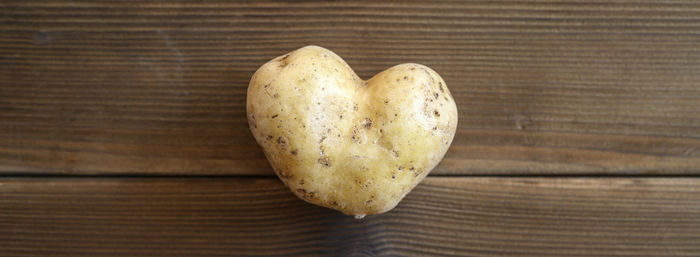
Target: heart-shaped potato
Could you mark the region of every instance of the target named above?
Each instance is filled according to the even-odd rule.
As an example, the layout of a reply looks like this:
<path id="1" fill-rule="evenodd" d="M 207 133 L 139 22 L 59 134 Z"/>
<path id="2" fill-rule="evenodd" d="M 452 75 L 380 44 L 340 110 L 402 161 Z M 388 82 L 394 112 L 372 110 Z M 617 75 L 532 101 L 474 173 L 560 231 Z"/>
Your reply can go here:
<path id="1" fill-rule="evenodd" d="M 329 50 L 316 46 L 307 46 L 276 58 L 261 66 L 252 77 L 247 92 L 247 112 L 250 128 L 256 140 L 262 147 L 269 162 L 281 180 L 300 198 L 308 202 L 340 211 L 357 217 L 389 211 L 429 173 L 441 160 L 454 138 L 458 117 L 456 105 L 443 79 L 434 70 L 419 64 L 401 64 L 390 68 L 365 81 L 359 78 L 344 60 Z"/>

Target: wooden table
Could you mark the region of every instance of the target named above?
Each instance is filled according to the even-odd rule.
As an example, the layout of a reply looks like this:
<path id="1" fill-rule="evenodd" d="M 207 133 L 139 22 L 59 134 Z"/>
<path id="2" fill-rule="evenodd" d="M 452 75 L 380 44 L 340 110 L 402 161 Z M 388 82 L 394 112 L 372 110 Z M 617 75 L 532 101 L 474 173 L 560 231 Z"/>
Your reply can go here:
<path id="1" fill-rule="evenodd" d="M 379 256 L 408 255 L 443 256 L 700 256 L 700 1 L 677 1 L 375 1 L 249 1 L 7 1 L 0 1 L 0 256 Z M 448 82 L 460 110 L 458 133 L 443 162 L 393 211 L 359 220 L 297 200 L 276 178 L 249 132 L 245 115 L 246 86 L 255 69 L 271 58 L 308 44 L 320 45 L 337 52 L 364 78 L 401 62 L 418 62 L 434 68 Z"/>

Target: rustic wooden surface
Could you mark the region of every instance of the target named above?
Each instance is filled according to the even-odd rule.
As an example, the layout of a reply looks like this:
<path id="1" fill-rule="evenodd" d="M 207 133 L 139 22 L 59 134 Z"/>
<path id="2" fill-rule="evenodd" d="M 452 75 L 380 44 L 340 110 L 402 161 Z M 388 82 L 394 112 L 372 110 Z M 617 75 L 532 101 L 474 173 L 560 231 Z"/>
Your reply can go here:
<path id="1" fill-rule="evenodd" d="M 422 1 L 293 1 L 289 2 L 193 1 L 0 1 L 0 172 L 7 174 L 27 173 L 82 174 L 273 174 L 248 131 L 244 105 L 247 83 L 256 68 L 271 58 L 308 44 L 318 44 L 339 53 L 364 79 L 399 62 L 425 63 L 444 76 L 460 109 L 459 130 L 453 146 L 434 174 L 699 174 L 700 159 L 700 1 L 593 1 L 483 1 L 444 1 L 429 3 Z"/>
<path id="2" fill-rule="evenodd" d="M 533 178 L 432 178 L 427 179 L 392 212 L 359 220 L 304 203 L 293 196 L 276 180 L 271 178 L 181 179 L 47 179 L 35 178 L 4 180 L 0 186 L 0 255 L 27 256 L 189 256 L 397 256 L 414 255 L 437 256 L 461 255 L 470 256 L 700 256 L 700 179 L 624 178 L 611 179 Z"/>
<path id="3" fill-rule="evenodd" d="M 0 256 L 437 256 L 700 256 L 700 1 L 352 1 L 22 1 L 0 0 Z M 247 128 L 244 103 L 248 80 L 256 69 L 269 59 L 310 43 L 336 51 L 365 79 L 400 62 L 418 62 L 432 67 L 444 77 L 459 107 L 459 128 L 450 152 L 430 176 L 392 212 L 359 220 L 297 200 L 275 177 Z"/>

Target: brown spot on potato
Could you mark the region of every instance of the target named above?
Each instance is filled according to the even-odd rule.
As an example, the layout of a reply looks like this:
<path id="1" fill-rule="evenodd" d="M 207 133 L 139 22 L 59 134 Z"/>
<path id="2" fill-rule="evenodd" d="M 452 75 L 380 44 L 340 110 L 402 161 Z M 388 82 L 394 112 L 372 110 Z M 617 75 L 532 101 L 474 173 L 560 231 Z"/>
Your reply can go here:
<path id="1" fill-rule="evenodd" d="M 358 134 L 359 134 L 359 131 L 357 127 L 355 126 L 353 126 L 352 134 L 351 139 L 356 143 L 362 143 Z"/>
<path id="2" fill-rule="evenodd" d="M 274 137 L 272 135 L 268 135 L 267 137 L 266 135 L 266 140 L 270 140 Z"/>
<path id="3" fill-rule="evenodd" d="M 297 192 L 302 194 L 306 194 L 306 190 L 304 189 L 300 189 L 302 188 L 298 189 L 297 188 Z"/>
<path id="4" fill-rule="evenodd" d="M 271 119 L 276 119 L 274 118 L 278 117 L 278 114 L 274 114 L 276 115 L 271 116 Z"/>
<path id="5" fill-rule="evenodd" d="M 414 172 L 414 177 L 416 177 L 420 176 L 423 172 L 423 171 L 419 169 L 415 171 Z"/>
<path id="6" fill-rule="evenodd" d="M 284 67 L 288 65 L 288 60 L 287 60 L 289 56 L 290 55 L 286 55 L 282 57 L 279 61 L 279 68 Z"/>
<path id="7" fill-rule="evenodd" d="M 367 118 L 363 119 L 362 123 L 362 127 L 364 127 L 366 129 L 370 129 L 372 126 L 372 120 L 370 118 Z"/>
<path id="8" fill-rule="evenodd" d="M 273 96 L 273 98 L 279 98 L 279 96 L 276 92 Z"/>
<path id="9" fill-rule="evenodd" d="M 392 154 L 393 153 L 395 157 L 399 157 L 399 152 L 395 150 L 392 150 Z"/>
<path id="10" fill-rule="evenodd" d="M 403 77 L 404 80 L 408 80 L 408 77 L 406 76 Z"/>
<path id="11" fill-rule="evenodd" d="M 318 159 L 318 163 L 322 165 L 326 168 L 331 167 L 331 161 L 329 157 L 325 156 L 322 157 Z"/>
<path id="12" fill-rule="evenodd" d="M 372 195 L 369 197 L 371 198 L 366 201 L 365 202 L 366 205 L 370 205 L 373 201 L 375 197 L 376 196 Z"/>
<path id="13" fill-rule="evenodd" d="M 434 110 L 433 114 L 438 117 L 440 117 L 440 113 L 436 110 Z"/>
<path id="14" fill-rule="evenodd" d="M 293 155 L 297 155 L 298 154 L 298 150 L 296 149 L 295 149 L 291 151 L 292 156 Z"/>
<path id="15" fill-rule="evenodd" d="M 436 91 L 434 94 L 435 99 L 438 99 L 439 95 Z"/>
<path id="16" fill-rule="evenodd" d="M 255 117 L 251 115 L 250 117 L 249 115 L 248 121 L 251 127 L 256 128 L 257 128 L 256 122 L 254 118 Z"/>
<path id="17" fill-rule="evenodd" d="M 264 88 L 268 88 L 270 85 L 270 83 L 269 83 L 265 85 L 264 84 Z"/>
<path id="18" fill-rule="evenodd" d="M 277 140 L 277 144 L 281 146 L 279 147 L 286 148 L 286 146 L 287 142 L 282 137 L 278 137 Z"/>
<path id="19" fill-rule="evenodd" d="M 439 90 L 444 93 L 444 91 L 443 87 L 442 82 L 437 83 L 439 84 Z"/>

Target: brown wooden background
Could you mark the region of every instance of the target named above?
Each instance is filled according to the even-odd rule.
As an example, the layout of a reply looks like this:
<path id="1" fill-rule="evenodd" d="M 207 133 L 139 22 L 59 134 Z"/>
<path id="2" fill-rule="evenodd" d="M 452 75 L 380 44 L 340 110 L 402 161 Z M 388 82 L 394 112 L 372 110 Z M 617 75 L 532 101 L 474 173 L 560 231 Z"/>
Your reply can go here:
<path id="1" fill-rule="evenodd" d="M 228 1 L 7 1 L 0 1 L 0 256 L 289 256 L 461 255 L 468 256 L 700 256 L 700 2 L 694 1 Z M 336 51 L 365 79 L 397 63 L 416 62 L 431 66 L 444 77 L 461 111 L 457 136 L 444 161 L 391 213 L 356 220 L 297 200 L 278 181 L 249 132 L 245 115 L 245 94 L 248 81 L 256 68 L 271 58 L 311 43 Z"/>

